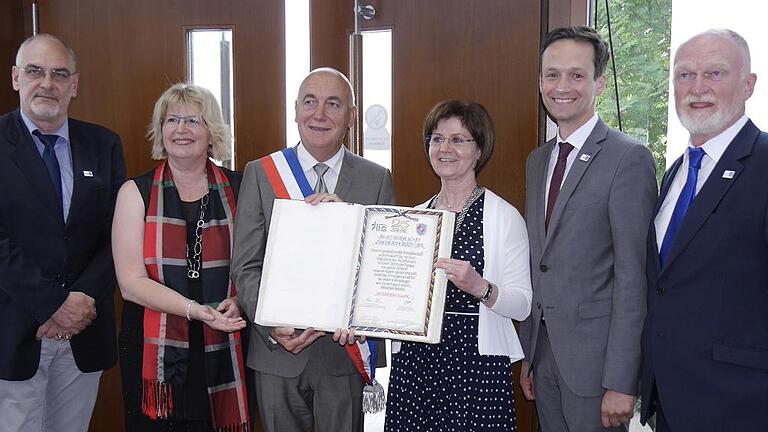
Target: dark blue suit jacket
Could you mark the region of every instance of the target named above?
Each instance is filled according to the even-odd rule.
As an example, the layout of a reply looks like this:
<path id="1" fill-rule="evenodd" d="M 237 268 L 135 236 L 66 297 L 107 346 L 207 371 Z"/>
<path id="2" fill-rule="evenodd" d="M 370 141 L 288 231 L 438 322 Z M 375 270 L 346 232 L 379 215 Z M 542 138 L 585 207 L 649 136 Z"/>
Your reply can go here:
<path id="1" fill-rule="evenodd" d="M 113 299 L 116 283 L 110 245 L 111 221 L 117 192 L 125 178 L 125 167 L 120 140 L 116 134 L 101 126 L 69 119 L 69 129 L 74 178 L 73 194 L 68 218 L 65 224 L 43 161 L 17 111 L 0 116 L 0 238 L 0 380 L 27 380 L 37 372 L 40 355 L 40 343 L 35 336 L 39 326 L 46 322 L 64 301 L 71 290 L 83 292 L 95 299 L 98 316 L 90 326 L 70 340 L 77 365 L 84 373 L 106 369 L 114 365 L 116 358 Z"/>
<path id="2" fill-rule="evenodd" d="M 648 310 L 642 337 L 643 360 L 641 389 L 643 405 L 640 420 L 646 421 L 660 405 L 672 431 L 753 431 L 765 429 L 768 395 L 768 134 L 761 132 L 750 120 L 729 145 L 690 207 L 675 240 L 664 268 L 660 268 L 655 230 L 652 223 L 648 243 L 647 275 L 648 279 Z M 654 215 L 658 210 L 681 163 L 682 157 L 666 173 Z M 726 170 L 734 171 L 733 178 L 723 178 Z"/>

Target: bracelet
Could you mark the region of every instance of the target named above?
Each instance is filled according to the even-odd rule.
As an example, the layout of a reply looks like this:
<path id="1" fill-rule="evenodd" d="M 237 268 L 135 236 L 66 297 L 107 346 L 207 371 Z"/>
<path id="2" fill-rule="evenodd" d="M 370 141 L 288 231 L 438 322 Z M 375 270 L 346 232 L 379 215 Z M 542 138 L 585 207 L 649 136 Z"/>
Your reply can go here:
<path id="1" fill-rule="evenodd" d="M 195 300 L 191 299 L 187 302 L 186 307 L 186 317 L 188 321 L 191 321 L 190 313 L 190 309 L 192 305 L 193 304 L 197 304 L 197 302 Z"/>
<path id="2" fill-rule="evenodd" d="M 480 302 L 484 303 L 489 300 L 493 291 L 493 284 L 489 282 L 488 283 L 487 288 L 484 294 L 480 299 Z"/>

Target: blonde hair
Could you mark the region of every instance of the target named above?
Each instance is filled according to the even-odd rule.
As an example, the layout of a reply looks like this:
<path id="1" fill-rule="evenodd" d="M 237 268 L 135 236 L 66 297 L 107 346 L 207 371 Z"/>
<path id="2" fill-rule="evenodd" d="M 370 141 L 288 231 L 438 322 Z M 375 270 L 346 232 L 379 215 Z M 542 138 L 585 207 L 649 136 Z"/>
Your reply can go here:
<path id="1" fill-rule="evenodd" d="M 201 108 L 201 115 L 204 125 L 209 132 L 210 136 L 208 155 L 218 160 L 229 160 L 232 156 L 231 146 L 232 138 L 230 130 L 226 123 L 224 122 L 219 104 L 211 92 L 205 88 L 185 83 L 177 83 L 168 88 L 160 97 L 155 104 L 151 123 L 149 127 L 147 136 L 152 144 L 151 157 L 157 160 L 166 159 L 168 155 L 163 140 L 162 128 L 164 119 L 170 106 L 178 104 L 191 104 Z"/>

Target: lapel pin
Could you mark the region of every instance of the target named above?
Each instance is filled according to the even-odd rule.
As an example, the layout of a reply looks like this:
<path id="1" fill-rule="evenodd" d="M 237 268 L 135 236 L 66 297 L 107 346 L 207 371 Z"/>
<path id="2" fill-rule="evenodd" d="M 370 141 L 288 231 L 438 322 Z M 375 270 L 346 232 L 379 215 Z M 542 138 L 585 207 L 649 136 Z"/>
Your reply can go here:
<path id="1" fill-rule="evenodd" d="M 89 170 L 84 170 L 83 173 L 84 177 L 93 177 L 93 172 Z"/>
<path id="2" fill-rule="evenodd" d="M 723 173 L 722 178 L 727 179 L 733 179 L 734 175 L 735 175 L 735 171 L 731 170 L 725 170 Z"/>
<path id="3" fill-rule="evenodd" d="M 588 162 L 590 160 L 591 156 L 590 154 L 583 154 L 579 157 L 579 161 L 580 160 L 584 162 Z"/>

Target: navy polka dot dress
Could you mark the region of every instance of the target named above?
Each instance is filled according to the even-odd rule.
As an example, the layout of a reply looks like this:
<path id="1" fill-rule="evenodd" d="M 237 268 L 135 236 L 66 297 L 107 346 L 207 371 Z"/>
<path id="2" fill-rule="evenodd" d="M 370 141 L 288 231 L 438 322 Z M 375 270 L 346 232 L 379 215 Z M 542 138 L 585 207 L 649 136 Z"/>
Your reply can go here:
<path id="1" fill-rule="evenodd" d="M 431 344 L 404 342 L 399 353 L 393 354 L 385 423 L 385 431 L 392 432 L 433 431 L 516 431 L 516 422 L 513 388 L 512 366 L 509 357 L 480 355 L 478 351 L 478 322 L 479 300 L 457 288 L 452 282 L 448 282 L 446 304 L 441 343 Z M 452 258 L 469 261 L 478 273 L 482 274 L 484 263 L 482 215 L 483 216 L 484 193 L 471 206 L 459 230 L 454 236 Z"/>

